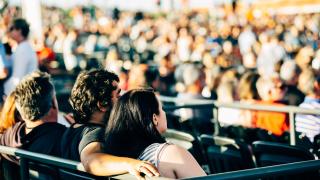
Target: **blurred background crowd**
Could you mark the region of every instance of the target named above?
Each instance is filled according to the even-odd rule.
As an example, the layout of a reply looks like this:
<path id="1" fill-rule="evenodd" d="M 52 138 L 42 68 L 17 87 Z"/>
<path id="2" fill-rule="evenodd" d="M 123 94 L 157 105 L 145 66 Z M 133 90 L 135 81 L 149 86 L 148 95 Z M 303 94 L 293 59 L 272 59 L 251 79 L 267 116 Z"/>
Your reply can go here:
<path id="1" fill-rule="evenodd" d="M 288 105 L 308 107 L 308 100 L 312 101 L 312 108 L 319 108 L 320 89 L 319 85 L 320 59 L 319 41 L 320 25 L 320 13 L 315 12 L 294 14 L 278 13 L 269 13 L 265 11 L 259 11 L 241 1 L 232 1 L 228 3 L 223 3 L 214 7 L 194 9 L 187 6 L 188 1 L 181 1 L 183 7 L 179 10 L 161 11 L 161 1 L 155 1 L 159 6 L 159 10 L 151 12 L 122 10 L 121 8 L 104 9 L 93 5 L 64 8 L 45 6 L 41 6 L 41 13 L 43 34 L 38 38 L 33 38 L 34 34 L 29 39 L 36 53 L 40 69 L 53 75 L 61 110 L 70 113 L 66 100 L 75 78 L 81 70 L 95 68 L 104 68 L 112 71 L 120 76 L 120 88 L 124 91 L 143 86 L 149 86 L 155 89 L 160 95 L 171 96 L 184 99 L 210 99 L 225 102 L 232 102 L 237 101 L 255 104 L 268 104 L 277 106 Z M 263 128 L 279 136 L 289 128 L 287 115 L 283 113 L 257 112 L 226 108 L 221 108 L 219 114 L 219 120 L 221 124 Z M 16 45 L 9 39 L 8 32 L 12 21 L 23 14 L 20 6 L 12 6 L 3 1 L 0 22 L 0 37 L 5 48 L 6 56 L 10 61 L 10 57 Z M 312 141 L 315 135 L 320 133 L 319 117 L 317 117 L 317 123 L 301 127 L 300 132 L 306 131 Z M 180 110 L 179 114 L 182 119 L 189 119 L 191 112 Z M 208 114 L 194 112 L 193 117 L 208 119 Z M 304 116 L 297 116 L 297 121 L 305 125 Z M 4 82 L 10 75 L 2 77 Z M 274 120 L 266 123 L 266 119 Z M 12 72 L 9 62 L 8 69 Z"/>

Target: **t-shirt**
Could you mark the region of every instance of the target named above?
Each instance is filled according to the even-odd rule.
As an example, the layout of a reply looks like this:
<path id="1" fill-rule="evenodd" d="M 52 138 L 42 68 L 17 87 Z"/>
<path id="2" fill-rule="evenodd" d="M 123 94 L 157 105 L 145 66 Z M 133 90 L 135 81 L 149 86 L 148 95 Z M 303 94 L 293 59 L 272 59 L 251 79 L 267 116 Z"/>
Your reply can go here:
<path id="1" fill-rule="evenodd" d="M 82 150 L 89 144 L 93 142 L 99 142 L 103 143 L 104 141 L 104 136 L 105 128 L 103 125 L 93 124 L 82 124 L 82 125 L 78 127 L 73 127 L 77 124 L 73 124 L 71 127 L 66 130 L 62 138 L 61 145 L 61 157 L 77 161 L 80 161 L 80 155 Z"/>
<path id="2" fill-rule="evenodd" d="M 295 118 L 296 122 L 296 131 L 299 132 L 304 133 L 310 140 L 312 142 L 314 141 L 314 137 L 319 134 L 320 134 L 320 117 L 319 115 L 303 114 L 297 114 Z M 320 99 L 310 98 L 312 97 L 306 97 L 303 103 L 299 105 L 301 106 L 299 107 L 305 108 L 319 110 L 320 108 Z"/>
<path id="3" fill-rule="evenodd" d="M 19 148 L 34 152 L 46 154 L 56 156 L 60 156 L 60 143 L 61 139 L 66 127 L 60 124 L 54 122 L 46 123 L 40 125 L 32 129 L 32 131 L 27 134 L 25 132 L 25 123 L 26 122 L 22 121 L 17 123 L 2 134 L 0 134 L 0 145 L 8 146 L 10 147 Z M 18 160 L 14 157 L 4 155 L 6 159 L 18 163 Z"/>
<path id="4" fill-rule="evenodd" d="M 289 123 L 287 114 L 282 112 L 262 111 L 257 111 L 256 116 L 256 122 L 254 123 L 256 127 L 272 132 L 274 134 L 279 136 L 283 134 L 284 132 L 289 130 Z M 273 105 L 274 106 L 283 106 L 283 104 L 276 103 L 272 102 L 262 102 L 262 101 L 257 104 Z"/>

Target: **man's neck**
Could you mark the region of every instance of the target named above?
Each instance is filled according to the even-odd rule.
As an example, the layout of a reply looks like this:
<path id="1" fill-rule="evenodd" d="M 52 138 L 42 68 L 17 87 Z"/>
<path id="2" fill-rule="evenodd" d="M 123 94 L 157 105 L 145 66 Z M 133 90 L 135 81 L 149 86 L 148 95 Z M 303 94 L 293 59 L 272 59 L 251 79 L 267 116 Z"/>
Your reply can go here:
<path id="1" fill-rule="evenodd" d="M 44 123 L 45 122 L 41 120 L 31 121 L 26 120 L 25 123 L 26 124 L 25 129 L 26 134 L 28 134 L 30 132 L 36 127 Z"/>
<path id="2" fill-rule="evenodd" d="M 89 123 L 91 123 L 105 125 L 104 120 L 105 113 L 104 113 L 100 111 L 97 111 L 95 112 L 91 115 Z"/>

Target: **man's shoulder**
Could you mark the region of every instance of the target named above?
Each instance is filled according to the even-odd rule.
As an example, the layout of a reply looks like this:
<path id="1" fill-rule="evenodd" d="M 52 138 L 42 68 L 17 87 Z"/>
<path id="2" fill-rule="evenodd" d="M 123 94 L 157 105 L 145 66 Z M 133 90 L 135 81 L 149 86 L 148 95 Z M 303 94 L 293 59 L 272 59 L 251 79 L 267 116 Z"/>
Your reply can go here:
<path id="1" fill-rule="evenodd" d="M 73 138 L 77 138 L 77 137 L 81 139 L 86 136 L 94 134 L 99 134 L 104 133 L 105 129 L 105 127 L 100 125 L 88 124 L 81 124 L 81 126 L 77 126 L 77 124 L 75 124 L 65 130 L 65 136 L 72 136 Z"/>

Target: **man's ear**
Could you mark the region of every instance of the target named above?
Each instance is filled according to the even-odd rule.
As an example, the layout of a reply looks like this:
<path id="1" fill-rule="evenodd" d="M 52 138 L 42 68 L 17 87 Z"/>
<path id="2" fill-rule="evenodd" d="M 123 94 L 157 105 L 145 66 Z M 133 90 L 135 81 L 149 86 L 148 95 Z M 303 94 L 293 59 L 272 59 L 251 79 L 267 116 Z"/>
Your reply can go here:
<path id="1" fill-rule="evenodd" d="M 107 111 L 107 107 L 105 107 L 109 104 L 107 102 L 103 102 L 105 103 L 98 101 L 97 106 L 100 111 L 105 112 Z"/>

